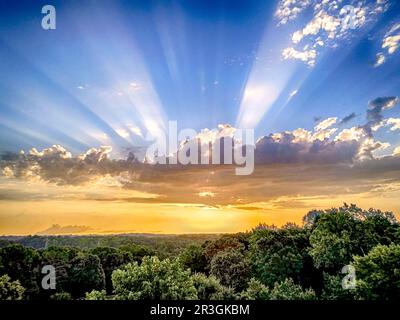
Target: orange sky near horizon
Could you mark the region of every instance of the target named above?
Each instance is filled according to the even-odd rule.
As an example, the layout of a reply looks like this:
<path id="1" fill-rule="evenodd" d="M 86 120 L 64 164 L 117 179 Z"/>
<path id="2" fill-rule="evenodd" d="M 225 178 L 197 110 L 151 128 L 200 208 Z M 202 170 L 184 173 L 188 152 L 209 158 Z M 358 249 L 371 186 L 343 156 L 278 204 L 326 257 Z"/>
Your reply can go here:
<path id="1" fill-rule="evenodd" d="M 383 210 L 391 210 L 398 214 L 399 208 L 396 199 L 371 199 L 350 197 L 346 199 L 333 197 L 328 199 L 304 199 L 300 207 L 281 208 L 275 203 L 257 203 L 257 209 L 240 209 L 235 206 L 207 206 L 195 204 L 132 203 L 108 201 L 78 200 L 61 201 L 57 200 L 39 201 L 0 201 L 0 235 L 25 235 L 41 233 L 46 229 L 48 234 L 103 234 L 136 233 L 183 234 L 194 233 L 231 233 L 249 230 L 260 223 L 274 224 L 280 226 L 288 222 L 294 222 L 301 225 L 301 219 L 310 209 L 323 209 L 342 205 L 343 201 L 354 202 L 359 206 L 365 208 L 374 207 Z M 58 228 L 51 227 L 58 224 Z"/>

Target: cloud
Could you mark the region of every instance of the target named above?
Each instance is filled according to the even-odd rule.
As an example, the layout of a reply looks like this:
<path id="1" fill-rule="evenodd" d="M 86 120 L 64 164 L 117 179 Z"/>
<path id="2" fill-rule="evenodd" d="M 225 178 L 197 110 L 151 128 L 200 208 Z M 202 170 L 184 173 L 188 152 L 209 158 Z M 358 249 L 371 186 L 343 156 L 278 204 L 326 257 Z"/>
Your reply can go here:
<path id="1" fill-rule="evenodd" d="M 45 199 L 66 200 L 71 199 L 121 202 L 132 203 L 197 203 L 209 205 L 225 205 L 235 203 L 240 200 L 241 205 L 257 201 L 267 202 L 283 196 L 297 197 L 300 189 L 305 196 L 325 195 L 345 193 L 368 192 L 378 184 L 383 188 L 400 179 L 400 159 L 397 148 L 392 154 L 388 153 L 390 144 L 385 141 L 377 141 L 371 128 L 379 123 L 395 128 L 398 124 L 398 118 L 383 119 L 383 112 L 395 106 L 398 101 L 396 97 L 380 97 L 369 102 L 367 113 L 367 123 L 340 130 L 338 128 L 346 117 L 340 120 L 336 117 L 319 120 L 312 129 L 298 128 L 291 131 L 276 132 L 259 138 L 255 145 L 255 171 L 251 176 L 235 176 L 235 165 L 165 165 L 142 163 L 132 153 L 125 159 L 111 158 L 111 147 L 92 148 L 80 154 L 74 155 L 63 147 L 57 145 L 41 150 L 32 149 L 28 152 L 17 154 L 4 154 L 0 159 L 0 200 L 24 200 L 36 201 Z M 235 137 L 236 128 L 227 124 L 222 124 L 215 130 L 204 129 L 193 138 L 211 144 L 220 143 L 222 139 Z"/>
<path id="2" fill-rule="evenodd" d="M 101 160 L 106 160 L 109 154 L 112 150 L 112 146 L 103 146 L 99 148 L 93 148 L 89 149 L 85 154 L 79 155 L 79 159 L 89 163 L 97 163 L 103 161 Z"/>
<path id="3" fill-rule="evenodd" d="M 390 109 L 397 105 L 399 101 L 398 97 L 392 96 L 388 97 L 379 97 L 369 102 L 367 112 L 367 119 L 368 121 L 364 128 L 369 136 L 372 136 L 372 131 L 376 131 L 379 127 L 383 125 L 383 116 L 382 112 L 388 109 Z"/>
<path id="4" fill-rule="evenodd" d="M 386 124 L 390 125 L 391 127 L 390 131 L 400 130 L 400 118 L 390 118 L 386 120 Z"/>
<path id="5" fill-rule="evenodd" d="M 292 47 L 288 47 L 290 48 L 287 48 L 282 51 L 282 55 L 283 59 L 287 60 L 288 59 L 295 59 L 300 60 L 307 63 L 310 67 L 315 65 L 315 61 L 317 54 L 315 50 L 310 50 L 298 51 Z"/>
<path id="6" fill-rule="evenodd" d="M 332 16 L 323 11 L 319 11 L 309 23 L 301 30 L 296 31 L 292 36 L 292 42 L 295 44 L 299 43 L 304 37 L 316 35 L 321 32 L 326 32 L 329 38 L 335 38 L 336 34 L 336 30 L 338 29 L 341 24 L 341 18 Z"/>
<path id="7" fill-rule="evenodd" d="M 131 133 L 127 130 L 123 128 L 120 128 L 115 130 L 119 136 L 120 135 L 123 138 L 129 138 L 130 134 Z"/>
<path id="8" fill-rule="evenodd" d="M 352 120 L 356 117 L 356 115 L 353 111 L 352 113 L 348 115 L 341 119 L 340 123 L 339 124 L 339 125 L 343 125 L 346 124 Z"/>
<path id="9" fill-rule="evenodd" d="M 336 117 L 330 117 L 332 118 L 328 118 L 316 125 L 314 129 L 316 131 L 321 131 L 326 129 L 332 126 L 336 123 L 338 118 Z"/>
<path id="10" fill-rule="evenodd" d="M 210 191 L 203 191 L 198 193 L 199 197 L 215 197 L 215 193 Z"/>
<path id="11" fill-rule="evenodd" d="M 400 43 L 400 23 L 395 24 L 385 36 L 383 40 L 382 47 L 382 49 L 386 49 L 389 54 L 394 54 L 392 53 L 396 52 L 399 47 Z"/>
<path id="12" fill-rule="evenodd" d="M 353 127 L 351 128 L 342 130 L 335 138 L 335 141 L 359 141 L 366 136 L 365 130 L 361 127 Z"/>
<path id="13" fill-rule="evenodd" d="M 311 67 L 315 65 L 317 57 L 322 50 L 328 47 L 333 48 L 337 46 L 339 41 L 345 40 L 351 37 L 355 32 L 368 24 L 369 22 L 376 21 L 378 15 L 387 10 L 389 5 L 384 0 L 375 2 L 352 0 L 344 4 L 340 1 L 323 1 L 311 0 L 307 1 L 285 0 L 281 0 L 275 13 L 275 17 L 279 20 L 278 25 L 283 25 L 297 18 L 299 14 L 308 9 L 312 9 L 313 13 L 311 19 L 307 21 L 303 27 L 292 33 L 291 38 L 292 45 L 290 47 L 283 49 L 282 54 L 283 59 L 295 59 L 300 60 L 306 63 Z M 398 45 L 398 40 L 395 36 L 387 39 L 386 47 L 393 48 Z M 379 56 L 379 63 L 383 63 L 383 58 Z"/>
<path id="14" fill-rule="evenodd" d="M 296 90 L 292 91 L 289 95 L 289 99 L 290 99 L 295 96 L 298 92 L 298 90 Z"/>
<path id="15" fill-rule="evenodd" d="M 53 145 L 52 147 L 43 149 L 40 153 L 36 148 L 32 148 L 29 152 L 30 155 L 42 158 L 44 159 L 49 158 L 55 158 L 68 159 L 72 157 L 71 153 L 68 151 L 63 147 L 59 145 Z"/>
<path id="16" fill-rule="evenodd" d="M 286 24 L 288 21 L 293 20 L 314 1 L 310 0 L 287 0 L 283 1 L 283 0 L 279 2 L 279 3 L 275 13 L 275 17 L 277 17 L 279 21 L 279 24 Z"/>
<path id="17" fill-rule="evenodd" d="M 400 23 L 395 23 L 390 29 L 384 36 L 382 40 L 382 46 L 381 44 L 382 49 L 386 50 L 387 54 L 390 55 L 394 54 L 398 49 L 400 45 Z M 377 53 L 377 58 L 374 66 L 377 67 L 383 64 L 387 60 L 387 56 L 382 52 Z"/>
<path id="18" fill-rule="evenodd" d="M 134 90 L 138 90 L 140 89 L 140 85 L 138 83 L 132 82 L 128 84 L 130 85 L 130 87 Z"/>
<path id="19" fill-rule="evenodd" d="M 143 137 L 143 135 L 141 129 L 137 126 L 131 124 L 127 124 L 128 129 L 134 134 L 138 136 Z"/>
<path id="20" fill-rule="evenodd" d="M 376 56 L 376 61 L 374 65 L 376 67 L 377 67 L 383 64 L 386 60 L 385 55 L 382 53 L 378 53 Z"/>
<path id="21" fill-rule="evenodd" d="M 40 235 L 49 235 L 70 234 L 75 234 L 84 233 L 89 231 L 93 231 L 95 230 L 88 226 L 74 225 L 70 225 L 62 226 L 58 224 L 53 224 L 52 226 L 44 230 L 40 231 L 35 234 Z"/>
<path id="22" fill-rule="evenodd" d="M 392 155 L 395 156 L 400 156 L 400 146 L 399 146 L 395 148 Z"/>

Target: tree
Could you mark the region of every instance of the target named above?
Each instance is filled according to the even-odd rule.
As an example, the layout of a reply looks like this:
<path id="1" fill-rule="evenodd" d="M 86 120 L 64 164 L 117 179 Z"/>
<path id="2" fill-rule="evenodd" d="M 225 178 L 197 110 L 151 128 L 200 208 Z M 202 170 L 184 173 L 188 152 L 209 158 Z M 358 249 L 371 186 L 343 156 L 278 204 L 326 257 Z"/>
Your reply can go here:
<path id="1" fill-rule="evenodd" d="M 193 272 L 201 272 L 205 273 L 207 269 L 207 260 L 202 247 L 198 245 L 192 244 L 194 245 L 191 245 L 183 251 L 179 257 L 179 259 L 184 267 L 189 269 Z"/>
<path id="2" fill-rule="evenodd" d="M 41 262 L 40 264 L 41 268 L 46 265 L 51 265 L 55 267 L 56 271 L 56 291 L 61 294 L 69 290 L 69 284 L 70 278 L 68 273 L 71 266 L 71 261 L 79 254 L 80 250 L 76 248 L 70 247 L 57 247 L 51 246 L 44 250 L 40 250 Z M 55 295 L 54 290 L 42 290 L 41 293 L 45 298 L 51 295 Z"/>
<path id="3" fill-rule="evenodd" d="M 275 284 L 273 288 L 270 292 L 270 300 L 315 300 L 316 298 L 315 292 L 311 289 L 304 290 L 301 286 L 294 283 L 292 279 L 288 278 L 281 282 Z"/>
<path id="4" fill-rule="evenodd" d="M 344 289 L 342 285 L 342 281 L 345 275 L 341 274 L 330 275 L 330 274 L 324 272 L 323 275 L 324 283 L 324 287 L 321 296 L 323 300 L 355 300 L 355 289 Z"/>
<path id="5" fill-rule="evenodd" d="M 216 254 L 211 261 L 211 274 L 218 278 L 222 285 L 234 288 L 235 290 L 240 291 L 244 288 L 247 282 L 250 273 L 250 269 L 249 264 L 247 260 L 243 254 L 239 250 L 231 249 L 227 249 Z"/>
<path id="6" fill-rule="evenodd" d="M 250 237 L 250 259 L 252 267 L 253 276 L 269 287 L 273 287 L 276 282 L 280 282 L 287 278 L 292 278 L 297 282 L 309 286 L 318 280 L 319 274 L 313 266 L 311 258 L 308 253 L 309 241 L 309 231 L 292 225 L 289 225 L 284 228 L 280 229 L 267 228 L 254 230 Z"/>
<path id="7" fill-rule="evenodd" d="M 99 291 L 97 290 L 92 290 L 91 292 L 87 292 L 85 295 L 85 300 L 106 300 L 107 296 L 106 295 L 106 291 L 104 290 Z"/>
<path id="8" fill-rule="evenodd" d="M 78 298 L 84 296 L 85 293 L 90 291 L 94 289 L 99 290 L 103 290 L 105 287 L 105 277 L 104 272 L 101 265 L 100 260 L 96 255 L 84 253 L 80 253 L 72 260 L 69 268 L 68 273 L 70 279 L 69 284 L 69 291 L 73 297 Z"/>
<path id="9" fill-rule="evenodd" d="M 151 256 L 155 255 L 155 251 L 152 249 L 142 245 L 131 244 L 129 245 L 125 245 L 120 247 L 119 249 L 123 252 L 128 254 L 125 258 L 125 263 L 136 261 L 136 262 L 140 263 L 145 256 Z"/>
<path id="10" fill-rule="evenodd" d="M 346 204 L 338 209 L 334 208 L 325 211 L 315 220 L 310 238 L 311 249 L 309 251 L 317 268 L 323 269 L 331 273 L 336 273 L 345 265 L 350 263 L 354 255 L 365 255 L 375 246 L 379 244 L 388 244 L 399 241 L 399 225 L 396 221 L 392 213 L 373 209 L 365 211 L 353 205 L 349 206 Z"/>
<path id="11" fill-rule="evenodd" d="M 118 249 L 109 247 L 98 247 L 89 251 L 90 253 L 95 255 L 99 257 L 103 270 L 104 270 L 106 287 L 106 292 L 110 294 L 112 293 L 112 286 L 111 275 L 113 271 L 117 269 L 124 264 L 127 263 L 126 258 L 126 253 Z"/>
<path id="12" fill-rule="evenodd" d="M 174 260 L 166 259 L 161 261 L 156 257 L 144 257 L 140 265 L 136 262 L 130 263 L 112 273 L 112 281 L 116 299 L 129 300 L 151 299 L 172 300 L 188 300 L 197 298 L 197 293 L 189 270 L 184 270 L 178 260 Z"/>
<path id="13" fill-rule="evenodd" d="M 11 279 L 8 275 L 4 275 L 0 277 L 0 300 L 22 300 L 25 290 L 18 280 L 16 281 L 12 281 Z"/>
<path id="14" fill-rule="evenodd" d="M 232 300 L 236 298 L 235 291 L 231 288 L 223 286 L 216 277 L 212 276 L 207 276 L 201 273 L 196 273 L 191 277 L 193 277 L 194 285 L 197 291 L 197 298 L 200 300 Z"/>
<path id="15" fill-rule="evenodd" d="M 341 269 L 341 267 L 348 264 L 351 260 L 353 253 L 362 253 L 361 249 L 357 245 L 357 239 L 355 235 L 356 226 L 358 222 L 347 212 L 337 211 L 333 211 L 329 214 L 322 215 L 316 223 L 313 231 L 310 237 L 310 242 L 311 246 L 310 253 L 317 268 L 322 268 L 336 272 Z"/>
<path id="16" fill-rule="evenodd" d="M 236 237 L 233 235 L 225 235 L 220 238 L 213 241 L 206 241 L 204 244 L 204 253 L 206 257 L 208 262 L 210 262 L 214 256 L 220 252 L 230 249 L 236 249 L 240 251 L 244 250 L 245 246 L 241 240 L 243 240 Z"/>
<path id="17" fill-rule="evenodd" d="M 1 265 L 0 274 L 7 274 L 13 281 L 18 280 L 25 289 L 25 293 L 28 298 L 33 298 L 39 293 L 39 289 L 37 282 L 39 279 L 39 268 L 40 256 L 34 249 L 25 247 L 19 244 L 14 244 L 0 249 L 0 255 Z"/>
<path id="18" fill-rule="evenodd" d="M 354 258 L 354 265 L 356 272 L 356 285 L 357 295 L 360 299 L 375 300 L 400 300 L 400 245 L 393 244 L 388 246 L 382 245 L 375 246 L 366 256 L 358 256 Z"/>
<path id="19" fill-rule="evenodd" d="M 246 300 L 269 300 L 270 296 L 270 293 L 268 288 L 263 284 L 259 281 L 252 277 L 248 283 L 247 289 L 241 293 L 241 299 Z"/>

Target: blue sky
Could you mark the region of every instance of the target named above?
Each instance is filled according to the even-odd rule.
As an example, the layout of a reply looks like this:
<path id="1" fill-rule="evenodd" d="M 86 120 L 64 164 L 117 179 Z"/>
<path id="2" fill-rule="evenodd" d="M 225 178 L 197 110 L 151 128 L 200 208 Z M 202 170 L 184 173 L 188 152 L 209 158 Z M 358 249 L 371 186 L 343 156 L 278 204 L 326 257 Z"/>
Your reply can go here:
<path id="1" fill-rule="evenodd" d="M 367 103 L 377 97 L 400 96 L 400 51 L 394 42 L 394 52 L 383 46 L 386 37 L 399 35 L 400 9 L 399 1 L 330 1 L 319 9 L 320 1 L 308 0 L 295 2 L 286 15 L 277 13 L 284 3 L 277 1 L 51 1 L 57 11 L 57 29 L 45 31 L 41 27 L 41 8 L 43 3 L 39 1 L 0 1 L 0 151 L 15 151 L 34 147 L 41 149 L 57 143 L 75 152 L 103 145 L 112 145 L 114 150 L 132 147 L 143 144 L 142 136 L 149 132 L 156 134 L 165 127 L 168 120 L 177 120 L 179 128 L 214 128 L 221 123 L 228 123 L 234 126 L 255 128 L 257 136 L 299 128 L 313 129 L 317 120 L 332 117 L 341 119 L 353 113 L 355 117 L 340 129 L 365 123 Z M 361 10 L 355 28 L 341 31 L 341 24 L 332 30 L 327 23 L 341 22 L 340 10 L 348 3 Z M 399 135 L 384 129 L 377 134 L 396 147 Z M 310 32 L 319 12 L 326 12 L 327 22 Z M 384 116 L 395 118 L 399 116 L 399 108 L 392 108 Z M 302 34 L 300 41 L 293 41 L 296 31 Z M 385 58 L 383 63 L 377 63 L 379 53 Z M 300 7 L 300 13 L 291 10 Z"/>
<path id="2" fill-rule="evenodd" d="M 273 1 L 230 0 L 132 1 L 0 1 L 0 234 L 33 234 L 57 224 L 66 230 L 75 227 L 88 233 L 149 232 L 182 233 L 243 231 L 263 222 L 279 225 L 292 221 L 299 223 L 308 210 L 339 206 L 346 202 L 400 213 L 400 2 L 396 0 L 295 0 Z M 221 137 L 232 136 L 236 128 L 255 129 L 256 144 L 254 170 L 250 175 L 237 176 L 232 166 L 155 166 L 150 163 L 133 161 L 128 152 L 145 151 L 146 136 L 163 137 L 169 121 L 177 121 L 178 129 L 191 128 L 196 130 L 220 128 L 218 132 L 203 131 L 197 136 L 203 141 L 216 145 Z M 56 10 L 56 30 L 44 30 L 41 26 L 43 4 L 52 4 Z"/>

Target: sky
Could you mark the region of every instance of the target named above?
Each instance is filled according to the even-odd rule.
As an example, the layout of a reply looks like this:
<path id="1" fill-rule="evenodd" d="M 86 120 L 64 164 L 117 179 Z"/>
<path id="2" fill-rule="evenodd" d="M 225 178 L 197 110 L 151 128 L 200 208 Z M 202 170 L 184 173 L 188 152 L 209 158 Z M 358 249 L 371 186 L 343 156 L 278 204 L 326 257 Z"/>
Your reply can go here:
<path id="1" fill-rule="evenodd" d="M 162 233 L 234 232 L 247 230 L 262 222 L 279 225 L 289 222 L 301 223 L 301 218 L 310 210 L 340 206 L 343 202 L 354 203 L 366 209 L 374 207 L 400 214 L 400 3 L 395 0 L 300 0 L 270 1 L 208 0 L 154 1 L 50 1 L 56 10 L 56 30 L 43 30 L 42 1 L 0 1 L 0 234 L 34 234 L 151 232 Z M 250 176 L 237 176 L 233 167 L 226 165 L 162 166 L 145 162 L 144 153 L 151 140 L 168 135 L 168 121 L 176 121 L 179 130 L 190 128 L 198 132 L 198 137 L 212 144 L 240 129 L 253 129 L 255 136 L 255 168 Z"/>

